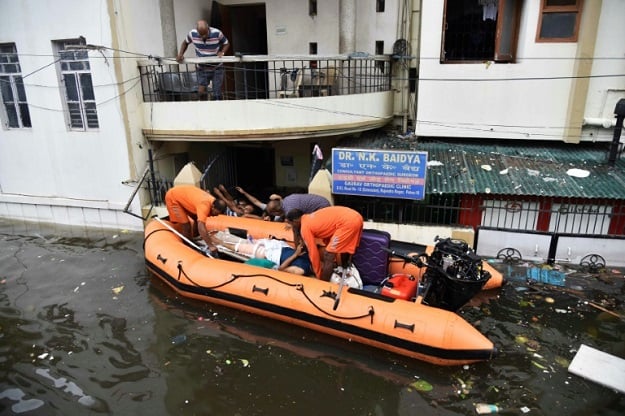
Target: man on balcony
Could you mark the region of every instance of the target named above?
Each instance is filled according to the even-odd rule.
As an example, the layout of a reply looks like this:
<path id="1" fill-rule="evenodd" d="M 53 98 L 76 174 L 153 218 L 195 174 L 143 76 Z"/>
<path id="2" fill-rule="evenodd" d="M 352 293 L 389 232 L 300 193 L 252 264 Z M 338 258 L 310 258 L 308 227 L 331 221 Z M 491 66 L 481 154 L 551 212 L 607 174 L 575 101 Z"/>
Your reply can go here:
<path id="1" fill-rule="evenodd" d="M 184 55 L 189 44 L 193 43 L 197 57 L 222 57 L 230 47 L 228 40 L 220 30 L 209 26 L 206 20 L 199 20 L 196 25 L 196 29 L 191 30 L 183 41 L 176 59 L 180 64 L 184 59 Z M 224 76 L 224 72 L 223 63 L 197 64 L 198 85 L 199 83 L 198 92 L 201 100 L 206 99 L 208 83 L 212 80 L 213 87 L 212 89 L 213 99 L 218 100 L 222 98 L 222 88 Z"/>

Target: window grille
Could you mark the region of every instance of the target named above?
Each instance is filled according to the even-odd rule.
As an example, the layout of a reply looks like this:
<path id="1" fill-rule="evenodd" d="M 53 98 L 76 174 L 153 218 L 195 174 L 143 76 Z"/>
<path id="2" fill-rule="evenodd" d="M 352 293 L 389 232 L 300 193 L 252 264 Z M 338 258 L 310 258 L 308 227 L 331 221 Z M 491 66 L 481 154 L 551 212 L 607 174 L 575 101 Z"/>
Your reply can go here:
<path id="1" fill-rule="evenodd" d="M 17 50 L 15 44 L 12 43 L 8 44 L 0 44 L 0 88 L 3 107 L 2 116 L 5 127 L 10 128 L 28 128 L 32 127 L 26 95 Z"/>
<path id="2" fill-rule="evenodd" d="M 61 79 L 65 89 L 65 99 L 67 108 L 68 122 L 71 129 L 80 130 L 98 129 L 99 125 L 94 92 L 88 55 L 84 39 L 71 40 L 58 42 L 59 52 L 59 60 Z"/>

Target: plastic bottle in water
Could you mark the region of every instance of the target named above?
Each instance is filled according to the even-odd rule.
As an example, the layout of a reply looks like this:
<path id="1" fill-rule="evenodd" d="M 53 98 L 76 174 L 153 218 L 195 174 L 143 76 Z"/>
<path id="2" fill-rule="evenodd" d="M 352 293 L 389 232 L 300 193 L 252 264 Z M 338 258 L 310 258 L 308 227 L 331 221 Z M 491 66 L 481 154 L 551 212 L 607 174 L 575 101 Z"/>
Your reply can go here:
<path id="1" fill-rule="evenodd" d="M 500 409 L 497 405 L 491 404 L 481 403 L 477 403 L 475 407 L 477 414 L 493 414 L 498 413 Z"/>

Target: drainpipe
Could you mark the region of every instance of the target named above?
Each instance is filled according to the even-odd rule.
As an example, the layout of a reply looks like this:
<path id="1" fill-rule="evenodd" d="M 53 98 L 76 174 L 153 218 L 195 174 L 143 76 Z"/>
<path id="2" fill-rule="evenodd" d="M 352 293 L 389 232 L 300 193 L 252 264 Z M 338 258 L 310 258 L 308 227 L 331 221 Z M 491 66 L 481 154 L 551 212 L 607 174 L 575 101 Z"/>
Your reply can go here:
<path id="1" fill-rule="evenodd" d="M 602 127 L 607 129 L 615 126 L 616 124 L 616 120 L 614 119 L 598 118 L 589 117 L 585 117 L 583 120 L 582 125 L 585 126 Z"/>
<path id="2" fill-rule="evenodd" d="M 340 0 L 339 5 L 339 54 L 348 55 L 356 50 L 356 0 Z M 341 64 L 343 65 L 342 72 L 347 75 L 340 78 L 341 86 L 340 84 L 340 89 L 347 88 L 350 93 L 355 81 L 352 77 L 350 62 L 349 60 Z M 349 85 L 344 85 L 345 82 Z"/>
<path id="3" fill-rule="evenodd" d="M 590 77 L 593 73 L 593 59 L 587 59 L 594 57 L 602 5 L 602 0 L 585 1 L 578 34 L 577 49 L 576 58 L 573 69 L 573 77 L 569 94 L 565 125 L 570 126 L 579 126 L 583 118 L 583 112 L 586 107 L 590 88 Z M 581 127 L 566 129 L 563 139 L 564 143 L 579 143 L 581 135 Z"/>
<path id="4" fill-rule="evenodd" d="M 608 162 L 609 165 L 613 166 L 616 160 L 620 141 L 621 132 L 623 128 L 623 121 L 625 117 L 625 98 L 618 100 L 614 112 L 616 116 L 616 121 L 615 125 L 613 138 L 610 149 L 609 153 Z"/>

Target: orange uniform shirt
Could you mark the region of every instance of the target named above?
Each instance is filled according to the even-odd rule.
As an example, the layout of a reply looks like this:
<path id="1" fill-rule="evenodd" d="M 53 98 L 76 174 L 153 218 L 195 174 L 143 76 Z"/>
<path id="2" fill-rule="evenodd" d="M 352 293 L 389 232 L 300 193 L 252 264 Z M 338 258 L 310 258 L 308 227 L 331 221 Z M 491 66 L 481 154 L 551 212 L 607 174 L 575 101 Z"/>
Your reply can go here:
<path id="1" fill-rule="evenodd" d="M 310 214 L 304 214 L 301 218 L 301 224 L 300 233 L 306 245 L 309 257 L 315 273 L 317 277 L 321 276 L 322 265 L 318 248 L 314 239 L 321 239 L 326 246 L 326 251 L 333 253 L 345 253 L 354 254 L 360 242 L 363 226 L 363 218 L 358 212 L 350 208 L 341 206 L 332 206 L 320 209 Z"/>
<path id="2" fill-rule="evenodd" d="M 191 185 L 180 185 L 172 188 L 166 193 L 165 200 L 170 219 L 174 223 L 189 223 L 189 216 L 199 221 L 204 222 L 210 216 L 212 205 L 216 198 L 206 191 Z"/>

